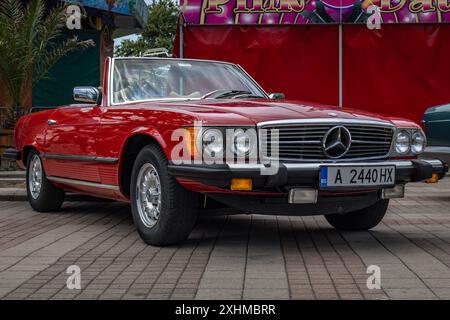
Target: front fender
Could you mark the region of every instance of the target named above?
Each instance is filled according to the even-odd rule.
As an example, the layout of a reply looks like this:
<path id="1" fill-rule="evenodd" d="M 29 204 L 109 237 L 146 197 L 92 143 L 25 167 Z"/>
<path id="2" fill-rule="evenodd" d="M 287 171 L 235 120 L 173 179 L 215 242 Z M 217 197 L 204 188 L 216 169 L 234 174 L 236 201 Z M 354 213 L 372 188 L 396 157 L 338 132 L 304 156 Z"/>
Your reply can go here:
<path id="1" fill-rule="evenodd" d="M 162 149 L 166 149 L 168 144 L 166 142 L 163 136 L 156 128 L 147 126 L 142 126 L 132 129 L 131 133 L 127 140 L 127 141 L 134 136 L 139 134 L 148 136 L 153 139 L 160 145 Z"/>

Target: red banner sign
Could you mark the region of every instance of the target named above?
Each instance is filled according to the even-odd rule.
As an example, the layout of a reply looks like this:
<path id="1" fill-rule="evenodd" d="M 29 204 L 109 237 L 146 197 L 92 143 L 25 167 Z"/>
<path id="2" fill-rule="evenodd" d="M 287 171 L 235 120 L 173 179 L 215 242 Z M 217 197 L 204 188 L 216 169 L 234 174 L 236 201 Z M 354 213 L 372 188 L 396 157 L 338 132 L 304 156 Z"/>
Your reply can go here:
<path id="1" fill-rule="evenodd" d="M 365 23 L 369 20 L 377 19 L 381 23 L 439 23 L 450 22 L 450 0 L 180 0 L 183 14 L 187 24 L 207 24 L 211 25 L 224 24 L 249 25 L 258 24 L 272 24 L 345 23 Z"/>

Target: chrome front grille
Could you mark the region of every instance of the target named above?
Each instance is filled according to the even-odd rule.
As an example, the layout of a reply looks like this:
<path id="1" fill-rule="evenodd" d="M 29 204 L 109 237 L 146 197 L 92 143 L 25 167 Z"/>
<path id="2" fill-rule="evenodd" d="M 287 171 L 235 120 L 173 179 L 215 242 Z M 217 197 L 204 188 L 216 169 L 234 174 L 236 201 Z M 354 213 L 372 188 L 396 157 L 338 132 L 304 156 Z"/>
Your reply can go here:
<path id="1" fill-rule="evenodd" d="M 282 162 L 289 162 L 322 160 L 351 160 L 374 159 L 383 159 L 388 157 L 394 133 L 394 126 L 379 124 L 362 124 L 354 123 L 348 124 L 337 122 L 323 124 L 313 123 L 309 124 L 305 123 L 297 124 L 277 124 L 263 125 L 259 127 L 259 132 L 260 146 L 263 157 L 270 159 L 278 159 Z M 351 145 L 346 154 L 338 159 L 330 159 L 325 155 L 323 145 L 323 140 L 328 131 L 338 125 L 347 128 L 351 135 Z M 270 129 L 278 129 L 279 143 L 272 145 L 271 142 L 275 137 Z M 275 152 L 278 151 L 278 158 Z"/>

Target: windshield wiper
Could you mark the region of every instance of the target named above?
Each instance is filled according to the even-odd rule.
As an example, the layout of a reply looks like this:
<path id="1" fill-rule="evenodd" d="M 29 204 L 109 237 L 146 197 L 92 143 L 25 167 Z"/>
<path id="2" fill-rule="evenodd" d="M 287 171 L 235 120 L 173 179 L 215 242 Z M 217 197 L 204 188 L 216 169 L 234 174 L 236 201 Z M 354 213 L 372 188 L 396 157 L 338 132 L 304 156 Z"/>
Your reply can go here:
<path id="1" fill-rule="evenodd" d="M 239 95 L 246 95 L 254 96 L 252 92 L 243 90 L 242 90 L 221 89 L 215 90 L 208 93 L 202 96 L 201 99 L 207 99 L 205 98 L 213 99 L 217 99 L 231 97 Z"/>
<path id="2" fill-rule="evenodd" d="M 255 98 L 264 99 L 264 97 L 250 93 L 241 93 L 243 94 L 234 95 L 232 98 L 232 99 L 245 98 Z"/>

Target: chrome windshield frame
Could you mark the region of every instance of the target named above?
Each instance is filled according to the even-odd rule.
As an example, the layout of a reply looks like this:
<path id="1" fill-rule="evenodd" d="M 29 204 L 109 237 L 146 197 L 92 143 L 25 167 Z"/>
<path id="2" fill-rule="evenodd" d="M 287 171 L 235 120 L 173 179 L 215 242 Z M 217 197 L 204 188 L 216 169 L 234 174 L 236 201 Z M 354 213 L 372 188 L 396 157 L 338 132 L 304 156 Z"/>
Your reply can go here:
<path id="1" fill-rule="evenodd" d="M 211 60 L 197 59 L 173 58 L 157 57 L 114 57 L 111 62 L 109 70 L 108 79 L 108 98 L 110 106 L 147 102 L 164 102 L 195 101 L 201 100 L 201 98 L 188 98 L 184 97 L 176 98 L 158 98 L 137 100 L 120 102 L 115 102 L 113 93 L 114 75 L 115 62 L 118 60 L 154 60 L 158 61 L 162 60 L 177 61 L 182 62 L 184 61 L 189 62 L 196 61 L 194 62 L 216 63 L 227 65 L 231 66 L 237 70 L 259 91 L 263 98 L 269 99 L 269 95 L 267 93 L 240 65 L 228 62 L 222 61 Z"/>

